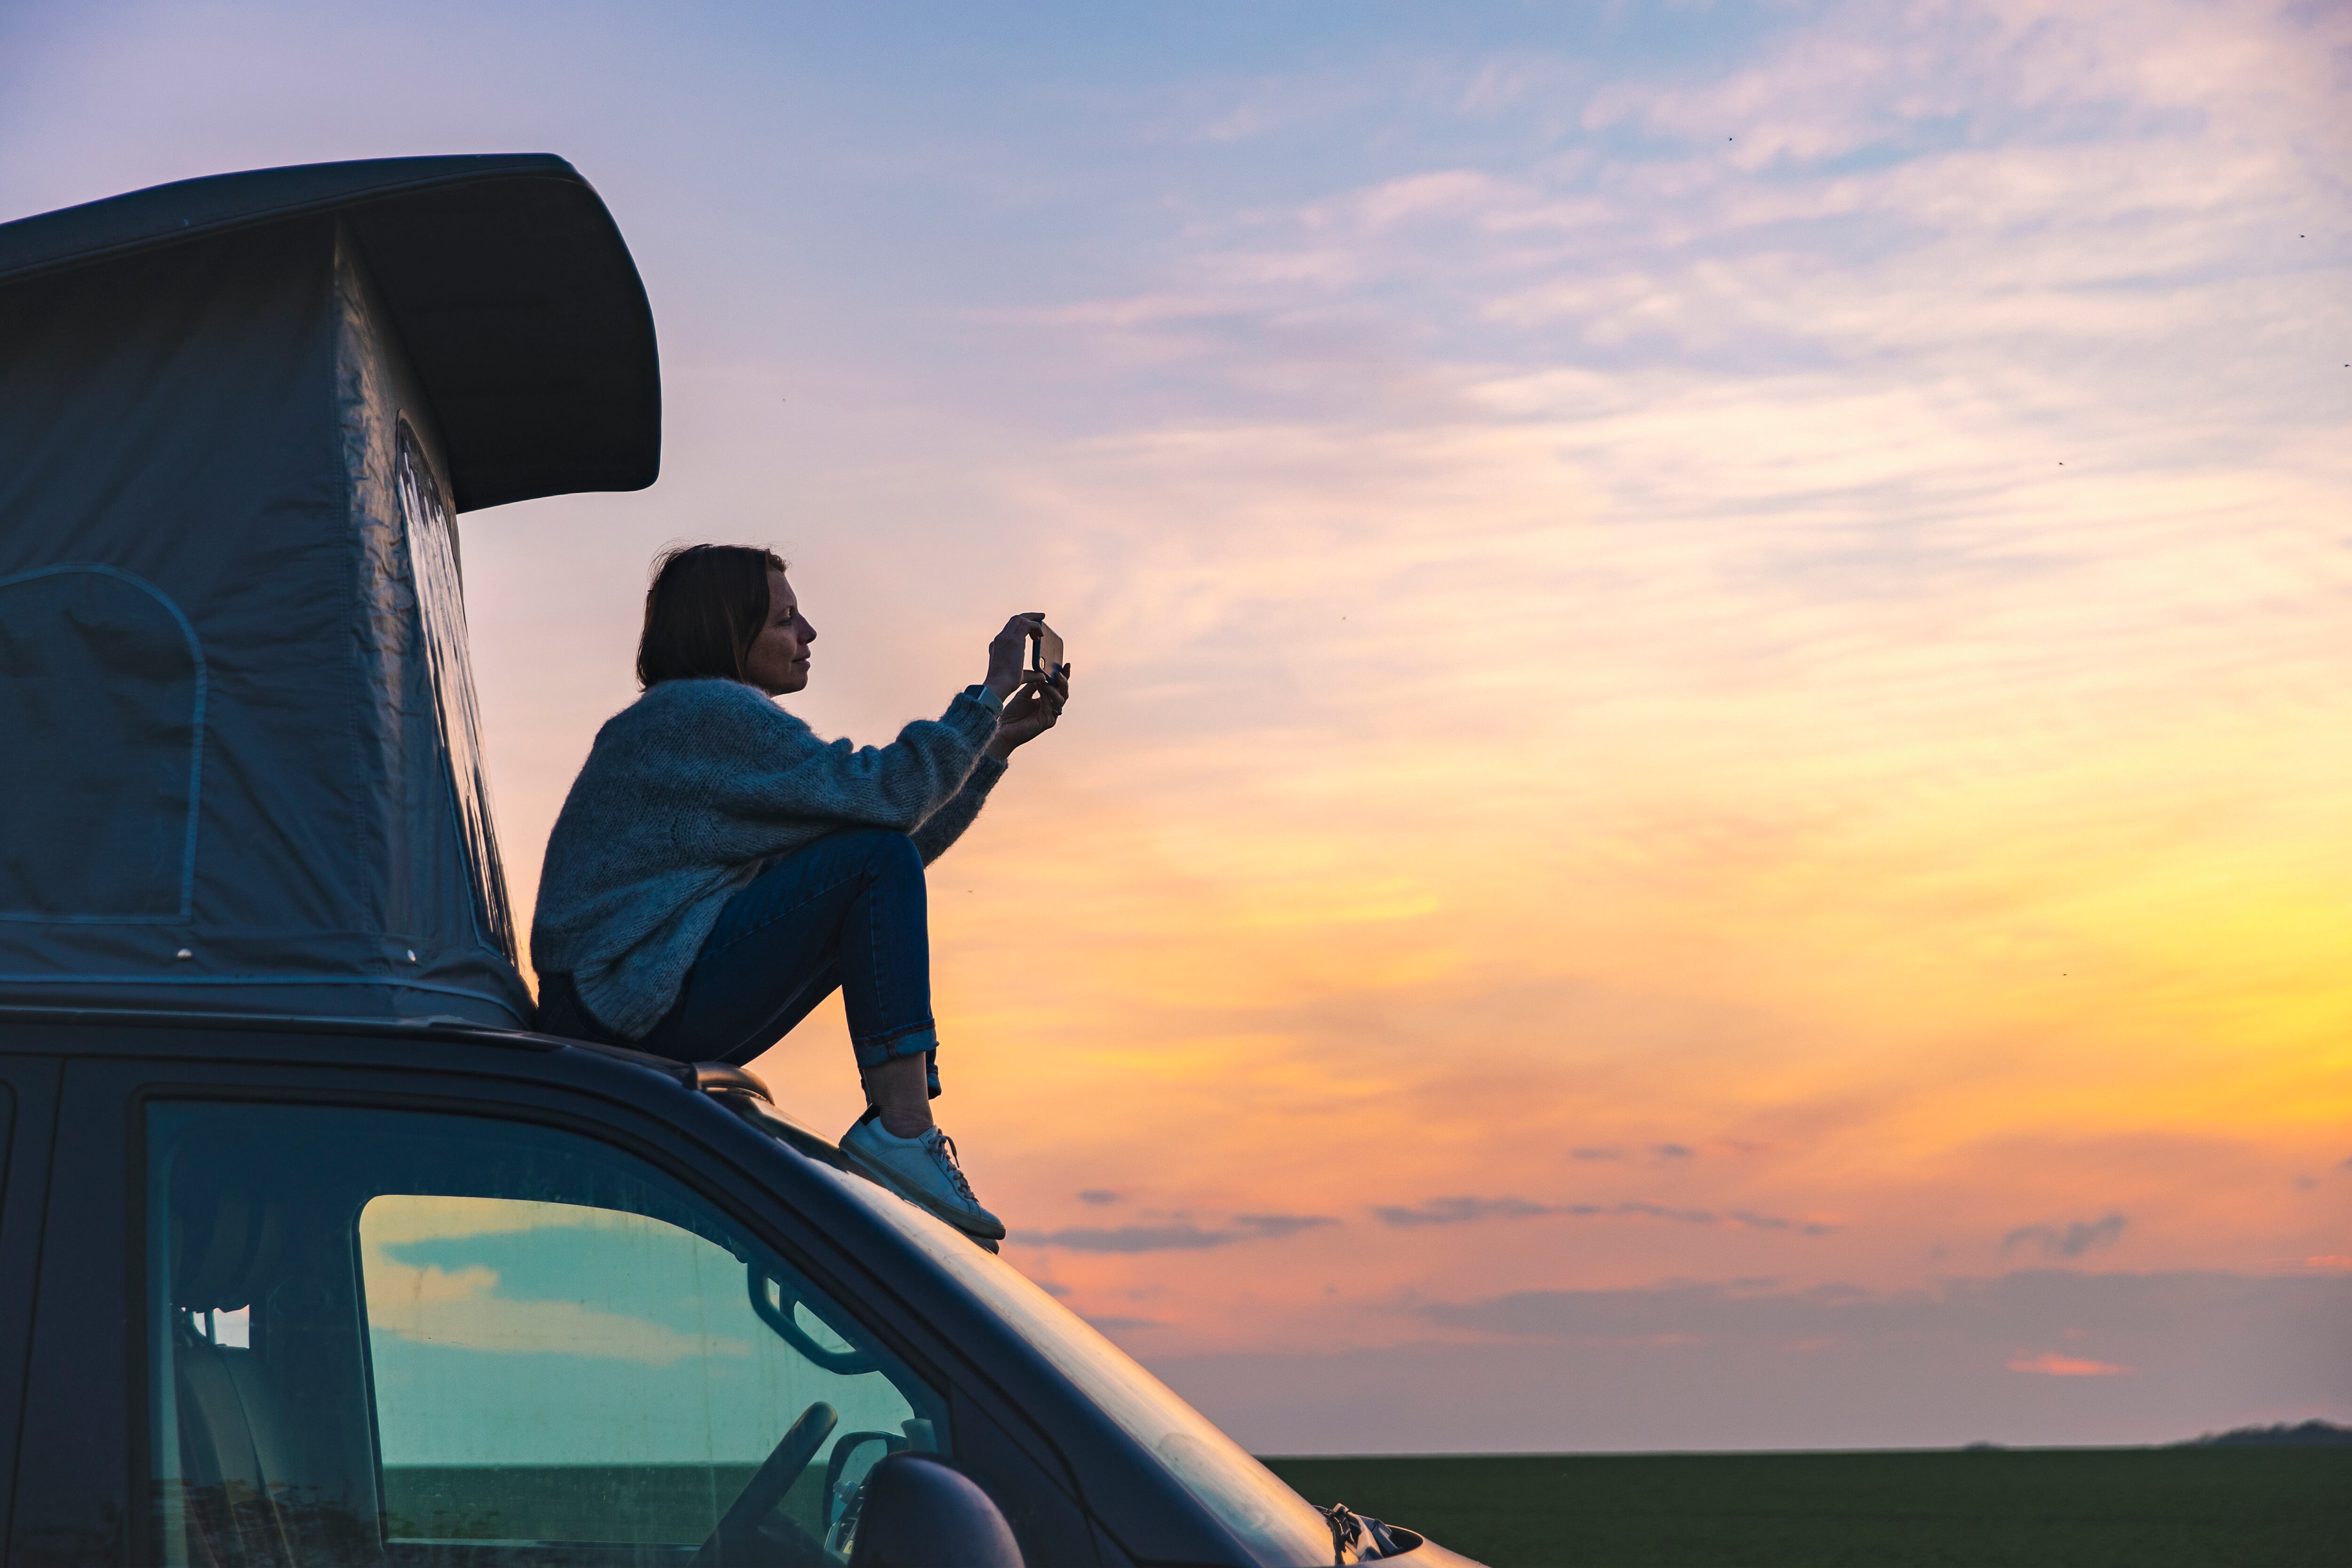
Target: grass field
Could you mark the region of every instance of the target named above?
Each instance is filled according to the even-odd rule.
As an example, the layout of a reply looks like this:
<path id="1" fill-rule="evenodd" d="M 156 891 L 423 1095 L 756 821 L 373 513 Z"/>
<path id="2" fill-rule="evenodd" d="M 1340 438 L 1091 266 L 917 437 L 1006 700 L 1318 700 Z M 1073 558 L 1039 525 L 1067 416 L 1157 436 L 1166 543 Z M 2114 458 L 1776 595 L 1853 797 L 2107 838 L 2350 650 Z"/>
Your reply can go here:
<path id="1" fill-rule="evenodd" d="M 2346 1568 L 2352 1563 L 2352 1447 L 1951 1451 L 1780 1455 L 1268 1459 L 1268 1464 L 1307 1498 L 1408 1526 L 1496 1568 Z"/>
<path id="2" fill-rule="evenodd" d="M 386 1466 L 383 1471 L 388 1533 L 394 1539 L 536 1540 L 592 1540 L 640 1543 L 699 1543 L 757 1470 L 754 1464 L 680 1465 L 636 1466 Z M 814 1536 L 824 1533 L 819 1513 L 824 1468 L 819 1464 L 802 1473 L 781 1504 L 791 1520 Z"/>

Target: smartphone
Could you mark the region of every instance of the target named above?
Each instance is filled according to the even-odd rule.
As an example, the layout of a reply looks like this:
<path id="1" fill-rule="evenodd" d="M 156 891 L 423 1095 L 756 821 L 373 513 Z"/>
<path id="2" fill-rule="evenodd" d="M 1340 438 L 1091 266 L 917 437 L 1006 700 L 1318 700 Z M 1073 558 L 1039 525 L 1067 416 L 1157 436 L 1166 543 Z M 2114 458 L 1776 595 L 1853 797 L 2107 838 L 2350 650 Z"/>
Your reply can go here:
<path id="1" fill-rule="evenodd" d="M 1057 673 L 1065 661 L 1063 637 L 1041 622 L 1031 634 L 1032 653 L 1029 669 L 1050 676 Z"/>

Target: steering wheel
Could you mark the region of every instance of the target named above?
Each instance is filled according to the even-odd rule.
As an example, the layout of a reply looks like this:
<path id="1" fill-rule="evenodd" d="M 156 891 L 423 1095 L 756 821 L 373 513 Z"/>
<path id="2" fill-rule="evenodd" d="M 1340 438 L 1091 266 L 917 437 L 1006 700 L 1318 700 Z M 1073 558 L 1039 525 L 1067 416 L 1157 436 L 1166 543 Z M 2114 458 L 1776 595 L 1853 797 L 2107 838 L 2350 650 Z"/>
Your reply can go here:
<path id="1" fill-rule="evenodd" d="M 692 1560 L 692 1568 L 761 1568 L 780 1561 L 791 1568 L 802 1562 L 825 1562 L 821 1545 L 793 1526 L 782 1537 L 762 1527 L 837 1424 L 837 1411 L 821 1400 L 811 1405 L 791 1426 L 719 1521 Z"/>

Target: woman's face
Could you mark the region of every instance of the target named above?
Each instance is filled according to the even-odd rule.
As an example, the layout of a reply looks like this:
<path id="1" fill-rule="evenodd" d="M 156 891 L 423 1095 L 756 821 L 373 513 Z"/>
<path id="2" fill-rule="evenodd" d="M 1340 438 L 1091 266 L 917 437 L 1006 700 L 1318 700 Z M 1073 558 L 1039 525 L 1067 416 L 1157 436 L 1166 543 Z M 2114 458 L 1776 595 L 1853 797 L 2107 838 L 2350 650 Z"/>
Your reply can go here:
<path id="1" fill-rule="evenodd" d="M 808 645 L 817 637 L 814 627 L 801 615 L 796 598 L 784 573 L 771 571 L 769 574 L 769 610 L 767 621 L 753 642 L 745 662 L 748 681 L 773 697 L 800 690 L 806 686 L 809 668 Z"/>

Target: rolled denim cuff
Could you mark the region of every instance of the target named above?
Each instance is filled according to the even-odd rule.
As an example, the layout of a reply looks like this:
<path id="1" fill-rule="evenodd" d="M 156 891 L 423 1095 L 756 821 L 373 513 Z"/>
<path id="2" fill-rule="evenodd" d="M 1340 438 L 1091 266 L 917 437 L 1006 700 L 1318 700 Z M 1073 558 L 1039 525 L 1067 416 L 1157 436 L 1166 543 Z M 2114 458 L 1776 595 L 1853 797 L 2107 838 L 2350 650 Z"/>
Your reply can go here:
<path id="1" fill-rule="evenodd" d="M 853 1047 L 856 1062 L 862 1068 L 877 1067 L 889 1061 L 929 1054 L 936 1051 L 939 1043 L 934 1024 L 928 1022 L 899 1033 L 870 1039 L 853 1039 Z"/>

